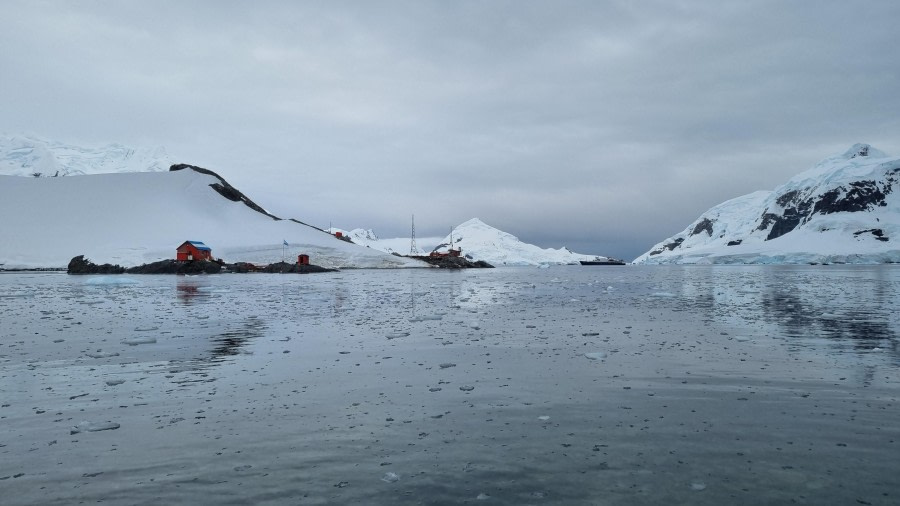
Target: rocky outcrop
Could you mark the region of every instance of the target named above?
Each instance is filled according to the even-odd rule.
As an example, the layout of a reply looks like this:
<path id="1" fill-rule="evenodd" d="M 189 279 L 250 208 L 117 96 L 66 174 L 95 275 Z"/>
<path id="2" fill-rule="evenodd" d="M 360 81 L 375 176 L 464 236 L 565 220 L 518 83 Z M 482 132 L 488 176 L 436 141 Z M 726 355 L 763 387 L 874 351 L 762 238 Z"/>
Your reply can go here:
<path id="1" fill-rule="evenodd" d="M 108 264 L 97 265 L 80 255 L 72 259 L 69 263 L 67 273 L 72 274 L 174 274 L 187 275 L 227 273 L 297 273 L 301 274 L 327 272 L 334 272 L 334 269 L 329 269 L 314 265 L 301 265 L 282 262 L 261 266 L 243 262 L 232 264 L 227 264 L 223 262 L 202 260 L 186 261 L 164 260 L 129 268 Z"/>
<path id="2" fill-rule="evenodd" d="M 149 263 L 127 269 L 125 273 L 134 274 L 189 274 L 193 275 L 198 274 L 215 274 L 221 272 L 224 265 L 217 262 L 204 260 L 185 261 L 167 260 Z"/>
<path id="3" fill-rule="evenodd" d="M 85 259 L 84 255 L 80 255 L 71 259 L 66 270 L 68 274 L 122 274 L 127 270 L 122 266 L 105 263 L 101 265 L 95 264 L 89 260 Z"/>
<path id="4" fill-rule="evenodd" d="M 278 262 L 260 268 L 257 272 L 272 273 L 296 273 L 303 274 L 329 272 L 336 272 L 336 269 L 330 269 L 315 265 L 301 265 L 296 263 Z"/>
<path id="5" fill-rule="evenodd" d="M 477 268 L 494 268 L 494 266 L 484 261 L 472 261 L 462 257 L 438 256 L 426 256 L 416 256 L 410 257 L 424 261 L 434 267 L 450 269 Z"/>

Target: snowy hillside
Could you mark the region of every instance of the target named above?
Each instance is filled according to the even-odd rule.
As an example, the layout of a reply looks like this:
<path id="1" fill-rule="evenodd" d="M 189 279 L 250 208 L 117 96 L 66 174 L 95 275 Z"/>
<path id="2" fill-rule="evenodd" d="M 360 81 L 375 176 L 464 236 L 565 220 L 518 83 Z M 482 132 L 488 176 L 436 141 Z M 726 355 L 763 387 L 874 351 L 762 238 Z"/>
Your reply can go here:
<path id="1" fill-rule="evenodd" d="M 0 175 L 0 216 L 4 217 L 0 230 L 0 268 L 65 267 L 72 257 L 83 254 L 96 263 L 110 262 L 128 266 L 174 257 L 175 248 L 187 239 L 203 241 L 212 248 L 214 256 L 230 262 L 242 261 L 268 263 L 281 260 L 283 250 L 290 261 L 301 253 L 309 254 L 312 263 L 327 267 L 388 267 L 421 266 L 421 262 L 394 256 L 336 239 L 325 231 L 291 220 L 276 220 L 214 173 L 184 165 L 183 170 L 171 171 L 88 175 L 80 177 L 35 178 Z"/>
<path id="2" fill-rule="evenodd" d="M 366 229 L 358 228 L 349 231 L 333 227 L 329 230 L 331 233 L 340 232 L 351 239 L 354 243 L 389 253 L 395 253 L 407 256 L 410 252 L 411 241 L 410 237 L 386 238 L 379 238 L 372 229 Z M 438 237 L 420 237 L 416 239 L 417 248 L 421 254 L 426 254 L 436 247 L 440 243 L 442 238 Z"/>
<path id="3" fill-rule="evenodd" d="M 634 263 L 877 263 L 900 262 L 900 158 L 890 157 L 866 144 L 856 144 L 844 153 L 827 158 L 773 191 L 760 191 L 725 202 L 707 211 L 680 233 L 661 242 L 636 259 Z"/>
<path id="4" fill-rule="evenodd" d="M 514 236 L 486 224 L 476 217 L 454 228 L 449 236 L 443 239 L 436 249 L 441 252 L 447 252 L 452 238 L 454 248 L 461 248 L 464 256 L 470 259 L 485 261 L 495 266 L 517 266 L 551 264 L 572 264 L 577 263 L 581 260 L 591 260 L 596 256 L 573 253 L 564 247 L 559 249 L 544 249 L 532 244 L 524 243 Z"/>
<path id="5" fill-rule="evenodd" d="M 85 148 L 39 138 L 35 136 L 16 136 L 0 135 L 0 175 L 47 177 L 126 172 L 167 171 L 172 162 L 163 147 L 147 148 L 133 148 L 115 144 L 97 148 Z"/>

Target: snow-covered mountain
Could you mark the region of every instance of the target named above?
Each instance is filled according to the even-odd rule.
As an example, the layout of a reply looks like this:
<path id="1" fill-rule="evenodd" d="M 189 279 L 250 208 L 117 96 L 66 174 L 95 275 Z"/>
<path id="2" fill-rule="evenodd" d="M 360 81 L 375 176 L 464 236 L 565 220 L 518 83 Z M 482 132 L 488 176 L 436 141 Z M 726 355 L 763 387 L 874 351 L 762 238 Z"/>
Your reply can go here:
<path id="1" fill-rule="evenodd" d="M 114 144 L 96 148 L 86 148 L 43 139 L 35 136 L 20 135 L 16 136 L 0 135 L 0 175 L 47 177 L 127 172 L 167 171 L 173 162 L 163 147 L 135 148 Z"/>
<path id="2" fill-rule="evenodd" d="M 829 157 L 772 191 L 760 191 L 727 201 L 707 211 L 680 233 L 661 242 L 636 259 L 634 263 L 877 263 L 900 262 L 900 158 L 892 157 L 866 144 L 856 144 L 844 153 Z"/>
<path id="3" fill-rule="evenodd" d="M 421 255 L 426 255 L 433 251 L 447 252 L 452 237 L 454 249 L 462 249 L 462 254 L 472 260 L 483 260 L 495 266 L 518 266 L 564 264 L 576 264 L 581 260 L 594 260 L 597 256 L 574 253 L 564 247 L 559 249 L 543 248 L 523 242 L 514 236 L 486 224 L 476 217 L 452 229 L 447 237 L 417 237 L 417 247 Z M 355 243 L 386 252 L 407 255 L 410 250 L 410 238 L 399 238 L 379 239 L 373 230 L 358 228 L 349 231 L 332 227 L 331 232 L 340 232 Z M 601 255 L 600 259 L 610 259 Z"/>
<path id="4" fill-rule="evenodd" d="M 485 261 L 495 266 L 518 266 L 556 264 L 573 264 L 583 260 L 589 260 L 597 258 L 593 255 L 585 255 L 572 252 L 564 247 L 559 249 L 543 248 L 520 241 L 517 237 L 488 225 L 476 217 L 456 227 L 434 250 L 445 253 L 449 248 L 452 239 L 453 249 L 460 248 L 466 258 Z"/>
<path id="5" fill-rule="evenodd" d="M 282 220 L 271 215 L 212 171 L 184 165 L 173 167 L 174 171 L 103 174 L 68 177 L 35 178 L 0 175 L 0 268 L 24 268 L 65 267 L 72 257 L 83 254 L 96 263 L 117 263 L 126 267 L 174 257 L 175 248 L 186 240 L 201 240 L 212 248 L 214 256 L 230 262 L 242 261 L 268 263 L 281 260 L 283 253 L 289 261 L 301 253 L 309 254 L 312 263 L 326 267 L 390 267 L 423 266 L 421 262 L 396 256 L 336 239 L 325 231 L 294 220 Z"/>

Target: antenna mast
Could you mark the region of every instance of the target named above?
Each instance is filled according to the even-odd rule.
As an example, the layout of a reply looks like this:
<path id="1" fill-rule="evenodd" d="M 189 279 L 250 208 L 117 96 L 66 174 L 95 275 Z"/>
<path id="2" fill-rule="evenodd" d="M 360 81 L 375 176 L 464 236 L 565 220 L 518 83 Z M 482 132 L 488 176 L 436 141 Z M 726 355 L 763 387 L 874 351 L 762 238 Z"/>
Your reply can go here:
<path id="1" fill-rule="evenodd" d="M 410 250 L 410 255 L 414 256 L 419 254 L 416 243 L 415 234 L 415 230 L 414 213 L 412 216 L 411 243 Z"/>

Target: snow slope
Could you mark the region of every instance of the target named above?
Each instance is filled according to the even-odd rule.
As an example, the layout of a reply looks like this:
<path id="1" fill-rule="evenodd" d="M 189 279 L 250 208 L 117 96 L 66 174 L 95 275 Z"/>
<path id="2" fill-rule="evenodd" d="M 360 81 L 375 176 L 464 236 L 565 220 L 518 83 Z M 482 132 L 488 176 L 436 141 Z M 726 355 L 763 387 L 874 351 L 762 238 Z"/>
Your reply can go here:
<path id="1" fill-rule="evenodd" d="M 328 267 L 391 267 L 422 266 L 421 262 L 398 257 L 336 239 L 325 231 L 291 220 L 278 220 L 253 208 L 254 204 L 215 174 L 207 171 L 186 168 L 170 172 L 145 172 L 89 175 L 78 177 L 35 178 L 0 175 L 0 265 L 3 269 L 20 268 L 65 267 L 72 257 L 83 254 L 92 261 L 100 263 L 110 262 L 128 266 L 174 257 L 175 248 L 186 240 L 201 240 L 212 248 L 214 256 L 230 262 L 241 261 L 268 263 L 282 260 L 283 240 L 289 244 L 284 250 L 288 260 L 306 252 L 312 263 Z"/>
<path id="2" fill-rule="evenodd" d="M 86 148 L 43 139 L 36 136 L 17 135 L 19 136 L 0 135 L 0 175 L 46 177 L 125 172 L 166 171 L 173 163 L 163 147 L 145 148 L 134 148 L 116 144 L 95 148 Z"/>
<path id="3" fill-rule="evenodd" d="M 389 253 L 395 253 L 405 255 L 410 254 L 410 246 L 411 240 L 409 237 L 387 238 L 379 238 L 372 229 L 367 229 L 357 228 L 350 231 L 333 227 L 328 230 L 332 233 L 340 232 L 351 239 L 354 243 Z M 419 237 L 416 241 L 418 250 L 420 254 L 427 254 L 441 242 L 442 237 Z"/>
<path id="4" fill-rule="evenodd" d="M 634 263 L 877 263 L 900 262 L 900 158 L 891 157 L 866 144 L 856 144 L 844 153 L 829 157 L 772 191 L 760 191 L 727 201 L 707 211 L 680 233 L 661 242 L 636 259 Z"/>
<path id="5" fill-rule="evenodd" d="M 556 264 L 572 264 L 582 260 L 591 260 L 596 256 L 573 253 L 566 248 L 554 249 L 550 248 L 544 249 L 532 244 L 524 243 L 514 236 L 486 224 L 476 217 L 453 229 L 450 235 L 444 238 L 435 250 L 442 252 L 447 252 L 452 238 L 454 248 L 461 248 L 464 256 L 471 259 L 485 261 L 495 266 L 516 266 Z"/>

